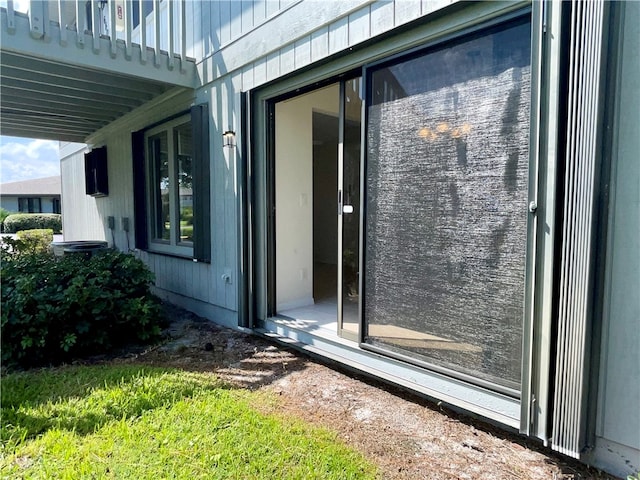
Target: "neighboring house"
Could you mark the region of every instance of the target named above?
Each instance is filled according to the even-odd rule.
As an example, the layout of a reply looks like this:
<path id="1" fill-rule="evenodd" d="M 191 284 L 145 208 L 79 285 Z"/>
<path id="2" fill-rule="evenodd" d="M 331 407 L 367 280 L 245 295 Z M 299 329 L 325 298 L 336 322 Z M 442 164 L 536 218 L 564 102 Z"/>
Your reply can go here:
<path id="1" fill-rule="evenodd" d="M 416 392 L 543 442 L 550 448 L 622 476 L 640 470 L 640 208 L 639 195 L 639 3 L 594 1 L 478 2 L 391 0 L 154 2 L 144 22 L 135 22 L 134 2 L 82 2 L 69 14 L 33 1 L 31 17 L 2 9 L 2 133 L 79 142 L 60 145 L 65 239 L 104 239 L 142 258 L 155 273 L 157 294 L 223 325 L 260 334 Z M 108 181 L 108 191 L 85 187 Z M 190 188 L 192 201 L 180 193 Z"/>
<path id="2" fill-rule="evenodd" d="M 30 213 L 61 213 L 61 176 L 48 177 L 5 183 L 0 185 L 0 207 L 11 212 Z"/>

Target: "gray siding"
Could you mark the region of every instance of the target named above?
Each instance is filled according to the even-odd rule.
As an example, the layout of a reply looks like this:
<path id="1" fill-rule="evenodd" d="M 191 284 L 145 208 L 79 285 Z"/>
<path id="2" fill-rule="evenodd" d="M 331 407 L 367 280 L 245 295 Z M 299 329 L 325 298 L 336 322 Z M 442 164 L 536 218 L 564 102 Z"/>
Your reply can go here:
<path id="1" fill-rule="evenodd" d="M 640 372 L 640 300 L 638 296 L 640 289 L 640 195 L 640 164 L 637 153 L 640 149 L 640 138 L 637 119 L 640 108 L 640 50 L 637 40 L 640 34 L 636 20 L 640 14 L 640 2 L 625 2 L 623 29 L 622 53 L 614 126 L 617 136 L 614 140 L 612 155 L 611 196 L 609 211 L 609 226 L 606 259 L 607 263 L 600 374 L 595 456 L 598 464 L 625 477 L 640 471 Z"/>
<path id="2" fill-rule="evenodd" d="M 241 75 L 240 90 L 245 91 L 334 54 L 339 53 L 364 41 L 423 16 L 428 15 L 449 5 L 456 0 L 383 0 L 379 1 L 363 0 L 291 2 L 286 7 L 281 1 L 277 10 L 274 6 L 277 2 L 267 2 L 273 13 L 262 18 L 262 2 L 204 2 L 202 9 L 203 54 L 198 66 L 201 81 L 204 86 L 227 75 Z M 253 9 L 253 23 L 242 22 L 248 9 Z"/>

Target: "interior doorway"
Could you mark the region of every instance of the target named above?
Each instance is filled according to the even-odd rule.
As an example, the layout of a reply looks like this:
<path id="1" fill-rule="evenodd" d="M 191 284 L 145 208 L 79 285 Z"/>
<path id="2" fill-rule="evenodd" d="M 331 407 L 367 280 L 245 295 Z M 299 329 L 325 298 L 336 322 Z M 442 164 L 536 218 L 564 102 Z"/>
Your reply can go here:
<path id="1" fill-rule="evenodd" d="M 295 326 L 309 330 L 317 330 L 330 335 L 339 335 L 356 340 L 358 329 L 358 245 L 359 233 L 360 108 L 352 98 L 346 95 L 346 82 L 339 82 L 322 88 L 274 103 L 274 197 L 275 262 L 275 306 L 272 310 L 284 322 L 295 322 Z M 357 121 L 347 119 L 346 111 L 356 112 Z M 358 145 L 347 146 L 347 141 Z"/>

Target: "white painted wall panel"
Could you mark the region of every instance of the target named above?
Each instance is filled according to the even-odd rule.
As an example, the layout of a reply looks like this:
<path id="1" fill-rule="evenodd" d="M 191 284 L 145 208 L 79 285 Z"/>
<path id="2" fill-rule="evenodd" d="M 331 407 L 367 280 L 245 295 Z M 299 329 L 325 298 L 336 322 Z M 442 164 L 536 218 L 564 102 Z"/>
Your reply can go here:
<path id="1" fill-rule="evenodd" d="M 394 2 L 391 0 L 383 0 L 374 3 L 370 7 L 370 15 L 371 35 L 374 36 L 385 32 L 393 28 L 395 24 L 394 13 Z"/>
<path id="2" fill-rule="evenodd" d="M 271 54 L 266 57 L 267 69 L 267 76 L 266 80 L 269 81 L 276 78 L 280 76 L 280 52 L 278 51 Z"/>
<path id="3" fill-rule="evenodd" d="M 298 69 L 303 67 L 311 63 L 311 40 L 310 36 L 307 36 L 295 42 L 294 46 L 295 54 L 295 68 Z"/>
<path id="4" fill-rule="evenodd" d="M 395 0 L 395 26 L 401 25 L 417 18 L 421 16 L 421 0 Z"/>
<path id="5" fill-rule="evenodd" d="M 86 195 L 84 181 L 84 149 L 80 149 L 61 158 L 61 185 L 62 197 L 61 204 L 63 224 L 63 233 L 65 240 L 107 240 L 106 229 L 100 214 L 99 203 L 104 203 L 104 199 L 97 199 Z"/>
<path id="6" fill-rule="evenodd" d="M 266 18 L 270 17 L 280 10 L 280 1 L 278 0 L 265 0 L 266 6 Z"/>
<path id="7" fill-rule="evenodd" d="M 232 41 L 236 39 L 241 36 L 243 32 L 242 27 L 242 2 L 238 0 L 230 2 L 230 40 Z"/>
<path id="8" fill-rule="evenodd" d="M 254 26 L 254 0 L 241 0 L 241 17 L 242 33 L 246 33 L 250 31 Z"/>
<path id="9" fill-rule="evenodd" d="M 280 75 L 284 75 L 294 70 L 295 68 L 295 44 L 290 44 L 281 48 L 280 53 Z"/>
<path id="10" fill-rule="evenodd" d="M 349 15 L 348 20 L 348 39 L 349 45 L 354 45 L 362 42 L 366 40 L 370 37 L 370 6 L 367 6 Z"/>
<path id="11" fill-rule="evenodd" d="M 342 17 L 329 25 L 329 54 L 333 54 L 343 50 L 349 46 L 349 17 Z"/>
<path id="12" fill-rule="evenodd" d="M 317 30 L 311 33 L 311 58 L 313 62 L 319 60 L 328 56 L 329 52 L 329 26 Z"/>

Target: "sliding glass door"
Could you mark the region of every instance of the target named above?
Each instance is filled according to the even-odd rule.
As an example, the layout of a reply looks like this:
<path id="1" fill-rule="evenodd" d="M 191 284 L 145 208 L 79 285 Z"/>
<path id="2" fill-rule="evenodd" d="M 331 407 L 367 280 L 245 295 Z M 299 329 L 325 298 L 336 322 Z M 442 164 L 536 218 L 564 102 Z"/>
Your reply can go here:
<path id="1" fill-rule="evenodd" d="M 360 195 L 362 88 L 361 77 L 333 83 L 306 93 L 274 102 L 274 143 L 275 263 L 275 312 L 280 316 L 294 319 L 299 327 L 342 336 L 357 342 L 359 338 L 359 289 Z"/>
<path id="2" fill-rule="evenodd" d="M 362 78 L 358 77 L 341 83 L 341 113 L 338 176 L 338 199 L 339 251 L 340 265 L 338 283 L 339 287 L 338 310 L 338 333 L 347 339 L 358 340 L 359 323 L 360 275 L 360 239 L 361 211 L 360 193 L 362 109 Z"/>
<path id="3" fill-rule="evenodd" d="M 364 312 L 364 346 L 464 377 L 516 396 L 520 390 L 524 309 L 529 155 L 530 65 L 530 22 L 528 17 L 479 32 L 447 44 L 394 59 L 367 68 L 367 140 Z"/>

